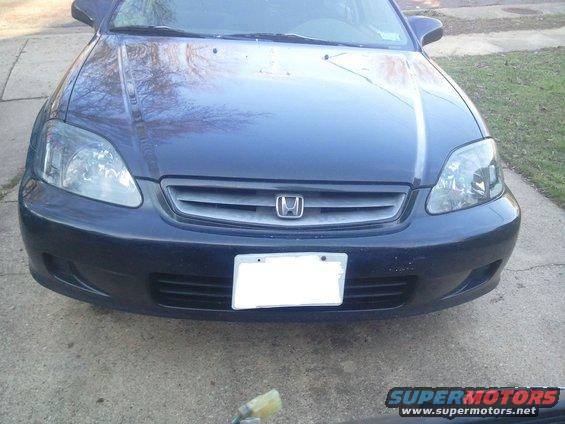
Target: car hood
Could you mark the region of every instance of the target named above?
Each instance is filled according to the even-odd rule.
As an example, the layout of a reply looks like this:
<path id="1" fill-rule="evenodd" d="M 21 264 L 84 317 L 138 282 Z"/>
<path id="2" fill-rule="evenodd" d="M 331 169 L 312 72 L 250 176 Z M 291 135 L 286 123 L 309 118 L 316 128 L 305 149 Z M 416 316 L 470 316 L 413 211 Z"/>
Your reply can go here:
<path id="1" fill-rule="evenodd" d="M 66 116 L 68 122 L 99 133 L 113 143 L 135 176 L 157 180 L 166 176 L 190 176 L 315 181 L 360 181 L 406 183 L 415 186 L 434 183 L 449 152 L 460 145 L 482 137 L 480 129 L 466 103 L 446 78 L 420 52 L 401 52 L 372 49 L 263 42 L 107 35 L 101 38 L 83 65 L 74 87 Z"/>

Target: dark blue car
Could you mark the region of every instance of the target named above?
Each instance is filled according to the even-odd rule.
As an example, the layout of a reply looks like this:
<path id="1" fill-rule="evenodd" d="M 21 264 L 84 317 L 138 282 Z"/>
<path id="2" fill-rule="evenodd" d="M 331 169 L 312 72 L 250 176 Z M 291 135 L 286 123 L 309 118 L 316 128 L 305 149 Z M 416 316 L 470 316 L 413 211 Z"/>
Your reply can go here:
<path id="1" fill-rule="evenodd" d="M 298 320 L 382 318 L 430 312 L 469 301 L 494 289 L 514 247 L 520 223 L 520 209 L 504 182 L 495 143 L 478 112 L 462 91 L 421 49 L 442 36 L 441 22 L 428 17 L 404 17 L 393 0 L 118 0 L 75 0 L 72 16 L 93 26 L 97 32 L 42 109 L 34 126 L 19 202 L 21 229 L 32 275 L 42 285 L 67 296 L 121 310 L 165 316 L 234 320 Z"/>

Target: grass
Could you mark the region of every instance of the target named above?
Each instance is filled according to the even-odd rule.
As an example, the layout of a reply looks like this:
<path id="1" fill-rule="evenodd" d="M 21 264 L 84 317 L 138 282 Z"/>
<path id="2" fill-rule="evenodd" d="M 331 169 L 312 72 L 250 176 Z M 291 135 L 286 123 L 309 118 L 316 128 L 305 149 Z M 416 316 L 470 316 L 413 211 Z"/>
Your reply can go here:
<path id="1" fill-rule="evenodd" d="M 0 186 L 0 201 L 4 199 L 9 192 L 18 185 L 22 177 L 24 171 L 20 171 L 16 176 L 12 177 L 12 178 L 9 182 L 4 185 Z"/>
<path id="2" fill-rule="evenodd" d="M 531 15 L 512 18 L 472 19 L 463 19 L 445 15 L 435 10 L 429 10 L 408 12 L 407 15 L 422 15 L 434 17 L 440 19 L 444 26 L 444 35 L 455 35 L 471 33 L 498 32 L 505 31 L 528 30 L 538 30 L 555 28 L 559 28 L 565 25 L 565 15 Z"/>
<path id="3" fill-rule="evenodd" d="M 561 207 L 565 207 L 565 74 L 564 70 L 565 56 L 565 48 L 540 50 L 536 52 L 523 52 L 467 57 L 442 58 L 437 61 L 463 88 L 474 101 L 485 117 L 493 135 L 497 139 L 501 156 L 508 165 L 529 179 L 546 195 L 556 201 Z"/>

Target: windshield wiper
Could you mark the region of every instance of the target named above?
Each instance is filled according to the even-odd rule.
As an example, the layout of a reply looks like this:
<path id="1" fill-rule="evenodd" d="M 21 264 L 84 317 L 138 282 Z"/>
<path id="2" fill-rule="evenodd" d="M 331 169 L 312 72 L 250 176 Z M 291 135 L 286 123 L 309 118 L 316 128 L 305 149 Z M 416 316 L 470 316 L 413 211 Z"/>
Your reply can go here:
<path id="1" fill-rule="evenodd" d="M 166 26 L 155 26 L 134 25 L 130 26 L 111 27 L 110 31 L 117 32 L 135 34 L 155 35 L 194 38 L 206 38 L 236 40 L 246 39 L 259 40 L 266 40 L 278 42 L 282 42 L 312 44 L 336 46 L 365 47 L 369 47 L 390 48 L 387 46 L 333 41 L 309 37 L 291 33 L 239 33 L 226 35 L 218 34 L 195 33 L 172 27 Z"/>
<path id="2" fill-rule="evenodd" d="M 157 35 L 168 36 L 198 38 L 217 38 L 217 35 L 209 34 L 195 33 L 176 28 L 165 26 L 153 26 L 134 25 L 130 26 L 122 26 L 109 28 L 114 32 L 117 32 L 133 34 Z"/>
<path id="3" fill-rule="evenodd" d="M 332 41 L 308 37 L 296 34 L 288 33 L 242 33 L 238 34 L 222 35 L 219 38 L 226 39 L 242 39 L 265 40 L 280 42 L 306 43 L 311 44 L 316 44 L 338 46 L 355 46 L 360 47 L 361 45 L 352 43 L 348 43 Z"/>

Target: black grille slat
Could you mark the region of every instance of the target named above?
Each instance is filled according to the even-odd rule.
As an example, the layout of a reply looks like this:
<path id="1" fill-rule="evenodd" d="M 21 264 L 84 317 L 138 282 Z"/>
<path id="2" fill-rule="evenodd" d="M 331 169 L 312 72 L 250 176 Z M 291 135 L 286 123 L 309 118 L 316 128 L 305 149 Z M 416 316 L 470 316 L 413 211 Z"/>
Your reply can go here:
<path id="1" fill-rule="evenodd" d="M 222 298 L 227 298 L 231 299 L 231 294 L 209 293 L 204 293 L 196 291 L 184 290 L 167 289 L 163 289 L 159 291 L 161 294 L 173 296 L 191 297 Z"/>
<path id="2" fill-rule="evenodd" d="M 191 309 L 227 311 L 231 310 L 232 286 L 231 279 L 215 277 L 205 277 L 159 274 L 151 276 L 151 284 L 152 294 L 155 301 L 162 306 Z M 352 310 L 389 309 L 399 307 L 405 304 L 409 298 L 416 284 L 416 277 L 412 276 L 403 277 L 380 277 L 345 280 L 344 301 L 341 306 L 333 307 L 315 307 L 316 310 Z M 282 308 L 289 310 L 300 310 L 300 308 Z"/>
<path id="3" fill-rule="evenodd" d="M 396 292 L 368 293 L 364 293 L 358 294 L 360 293 L 353 294 L 349 293 L 346 295 L 344 295 L 344 298 L 351 299 L 363 299 L 361 298 L 367 299 L 383 297 L 387 297 L 400 296 L 404 293 L 401 291 L 394 291 Z"/>
<path id="4" fill-rule="evenodd" d="M 169 178 L 162 181 L 162 187 L 175 212 L 182 216 L 219 223 L 258 226 L 268 226 L 297 228 L 363 225 L 369 223 L 389 222 L 397 219 L 408 195 L 409 187 L 401 185 L 306 183 L 282 183 L 258 181 L 245 181 Z M 276 215 L 276 200 L 279 195 L 302 196 L 304 200 L 304 213 L 302 218 L 294 220 L 282 219 Z"/>
<path id="5" fill-rule="evenodd" d="M 168 284 L 175 287 L 193 287 L 205 289 L 224 290 L 231 292 L 233 286 L 229 285 L 213 285 L 209 283 L 179 283 L 181 282 L 173 283 L 169 283 L 161 282 L 163 285 Z"/>
<path id="6" fill-rule="evenodd" d="M 394 288 L 399 288 L 406 287 L 407 283 L 388 283 L 382 284 L 374 283 L 376 284 L 350 285 L 346 288 L 349 290 L 359 290 L 363 289 L 380 288 L 387 288 L 385 289 Z"/>
<path id="7" fill-rule="evenodd" d="M 346 303 L 344 299 L 344 304 L 349 306 L 354 305 L 365 305 L 369 306 L 379 304 L 388 304 L 391 302 L 395 303 L 401 301 L 401 297 L 396 297 L 398 298 L 391 299 L 375 298 L 377 299 L 358 298 L 360 299 L 354 298 L 353 299 L 349 298 L 348 298 Z"/>
<path id="8" fill-rule="evenodd" d="M 176 297 L 161 297 L 158 303 L 164 306 L 178 308 L 189 309 L 208 310 L 212 310 L 223 311 L 231 309 L 231 299 L 229 302 L 216 299 L 217 300 L 203 299 L 192 299 L 189 303 L 185 300 L 180 299 Z"/>
<path id="9" fill-rule="evenodd" d="M 199 285 L 209 285 L 215 287 L 217 287 L 223 283 L 223 286 L 231 289 L 232 285 L 231 282 L 226 279 L 220 279 L 216 277 L 208 277 L 204 276 L 200 277 L 190 276 L 169 276 L 165 277 L 159 277 L 160 283 L 175 284 L 183 285 L 181 284 L 192 285 L 192 284 Z"/>

